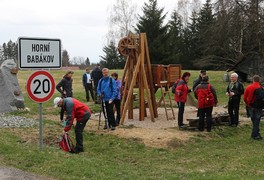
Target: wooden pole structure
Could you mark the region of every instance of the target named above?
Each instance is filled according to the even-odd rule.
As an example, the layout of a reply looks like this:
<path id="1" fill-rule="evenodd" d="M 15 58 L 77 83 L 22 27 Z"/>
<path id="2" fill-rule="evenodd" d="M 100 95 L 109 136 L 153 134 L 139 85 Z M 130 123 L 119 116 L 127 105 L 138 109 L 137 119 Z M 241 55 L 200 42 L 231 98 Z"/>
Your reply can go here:
<path id="1" fill-rule="evenodd" d="M 121 104 L 122 110 L 121 124 L 123 124 L 128 110 L 128 119 L 133 118 L 133 90 L 137 82 L 139 90 L 139 119 L 143 121 L 146 114 L 146 108 L 144 95 L 146 94 L 148 106 L 150 113 L 151 119 L 154 123 L 154 118 L 157 117 L 157 109 L 155 97 L 154 88 L 151 70 L 151 66 L 149 56 L 147 41 L 146 34 L 142 33 L 138 36 L 128 36 L 134 40 L 123 39 L 131 44 L 127 45 L 121 42 L 122 46 L 120 49 L 125 51 L 125 53 L 129 53 L 124 71 L 124 75 L 123 79 L 125 84 L 124 87 L 125 92 L 128 88 L 128 92 L 122 93 L 126 95 L 124 97 L 123 95 Z M 124 48 L 132 48 L 132 52 Z M 132 38 L 138 38 L 139 40 L 138 42 L 137 40 Z M 145 94 L 144 92 L 145 89 Z"/>

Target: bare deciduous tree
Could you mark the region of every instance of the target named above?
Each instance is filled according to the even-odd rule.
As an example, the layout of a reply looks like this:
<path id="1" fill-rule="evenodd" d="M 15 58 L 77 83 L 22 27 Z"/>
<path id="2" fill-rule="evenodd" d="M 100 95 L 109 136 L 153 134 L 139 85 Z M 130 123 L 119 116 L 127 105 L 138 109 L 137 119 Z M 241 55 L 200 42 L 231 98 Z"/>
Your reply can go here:
<path id="1" fill-rule="evenodd" d="M 133 24 L 135 23 L 136 19 L 137 8 L 136 4 L 133 4 L 132 0 L 116 0 L 115 4 L 110 7 L 109 25 L 109 30 L 107 36 L 107 45 L 108 43 L 113 42 L 117 43 L 121 37 L 128 35 L 129 32 L 133 30 Z"/>

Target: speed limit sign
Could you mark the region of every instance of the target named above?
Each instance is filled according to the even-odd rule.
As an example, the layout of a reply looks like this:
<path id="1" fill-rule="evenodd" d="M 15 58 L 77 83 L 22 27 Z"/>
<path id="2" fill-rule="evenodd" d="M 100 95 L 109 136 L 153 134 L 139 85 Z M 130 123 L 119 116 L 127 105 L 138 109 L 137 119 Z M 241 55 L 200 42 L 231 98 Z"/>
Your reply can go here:
<path id="1" fill-rule="evenodd" d="M 40 70 L 41 71 L 37 71 L 31 74 L 27 81 L 26 88 L 28 95 L 32 100 L 36 102 L 41 103 L 48 101 L 53 95 L 55 90 L 55 83 L 54 79 L 50 73 L 46 71 Z"/>

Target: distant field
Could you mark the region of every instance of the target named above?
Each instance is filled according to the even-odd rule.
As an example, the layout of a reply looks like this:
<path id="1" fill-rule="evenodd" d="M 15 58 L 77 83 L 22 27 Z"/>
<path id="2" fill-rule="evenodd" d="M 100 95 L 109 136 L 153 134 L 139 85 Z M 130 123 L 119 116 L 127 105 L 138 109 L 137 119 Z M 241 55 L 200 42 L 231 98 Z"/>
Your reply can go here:
<path id="1" fill-rule="evenodd" d="M 226 105 L 228 100 L 228 99 L 225 95 L 225 91 L 228 83 L 223 80 L 225 72 L 226 71 L 208 71 L 207 74 L 208 74 L 210 79 L 210 83 L 216 88 L 216 90 L 218 97 L 219 105 Z M 84 102 L 85 102 L 86 98 L 85 97 L 85 93 L 84 89 L 82 85 L 82 76 L 85 71 L 83 70 L 78 70 L 74 72 L 73 79 L 73 91 L 74 97 Z M 28 78 L 33 71 L 25 71 L 23 70 L 18 72 L 18 79 L 24 95 L 26 106 L 34 109 L 37 108 L 36 104 L 32 104 L 32 102 L 28 97 L 26 94 L 25 88 L 26 82 Z M 65 71 L 59 70 L 52 70 L 48 71 L 53 75 L 54 78 L 56 83 L 58 83 L 64 75 Z M 189 83 L 189 87 L 192 88 L 193 82 L 199 75 L 199 71 L 196 71 L 190 70 L 191 75 Z M 123 74 L 123 70 L 110 70 L 110 73 L 115 72 L 119 73 L 119 79 L 121 80 Z M 44 103 L 44 107 L 48 106 L 52 106 L 52 100 L 48 101 L 50 102 Z M 156 94 L 156 100 L 158 101 L 161 95 L 159 90 Z M 54 97 L 59 96 L 59 92 L 55 91 Z M 93 109 L 98 111 L 98 107 L 90 107 Z M 182 72 L 189 71 L 187 70 L 183 70 Z M 136 88 L 135 91 L 137 91 Z M 193 97 L 193 92 L 192 95 Z"/>

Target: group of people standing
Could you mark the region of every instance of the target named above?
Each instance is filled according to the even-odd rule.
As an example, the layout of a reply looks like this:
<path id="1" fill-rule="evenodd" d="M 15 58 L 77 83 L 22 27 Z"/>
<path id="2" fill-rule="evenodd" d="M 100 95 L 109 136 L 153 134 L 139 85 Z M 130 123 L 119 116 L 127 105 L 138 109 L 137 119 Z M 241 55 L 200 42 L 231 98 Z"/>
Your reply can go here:
<path id="1" fill-rule="evenodd" d="M 199 121 L 198 129 L 203 132 L 205 128 L 205 118 L 206 120 L 206 128 L 209 133 L 212 128 L 212 115 L 213 107 L 217 105 L 218 102 L 215 88 L 209 83 L 209 78 L 207 75 L 205 70 L 201 70 L 199 76 L 193 83 L 193 88 L 189 90 L 188 85 L 189 79 L 191 75 L 189 72 L 185 72 L 180 79 L 176 81 L 176 88 L 174 98 L 178 105 L 179 110 L 178 113 L 178 126 L 180 129 L 184 127 L 183 120 L 184 109 L 188 94 L 193 91 L 196 99 L 198 99 L 198 107 L 197 116 L 199 117 Z M 232 73 L 230 77 L 230 81 L 227 87 L 225 95 L 229 97 L 228 102 L 228 111 L 230 118 L 230 122 L 229 126 L 233 127 L 237 127 L 239 123 L 239 112 L 241 97 L 244 94 L 243 98 L 250 116 L 253 126 L 251 135 L 251 139 L 258 140 L 262 139 L 259 130 L 260 119 L 262 114 L 262 107 L 260 107 L 255 103 L 256 99 L 256 89 L 261 88 L 260 81 L 260 77 L 257 75 L 253 76 L 253 83 L 244 90 L 244 86 L 238 79 L 238 73 Z"/>

